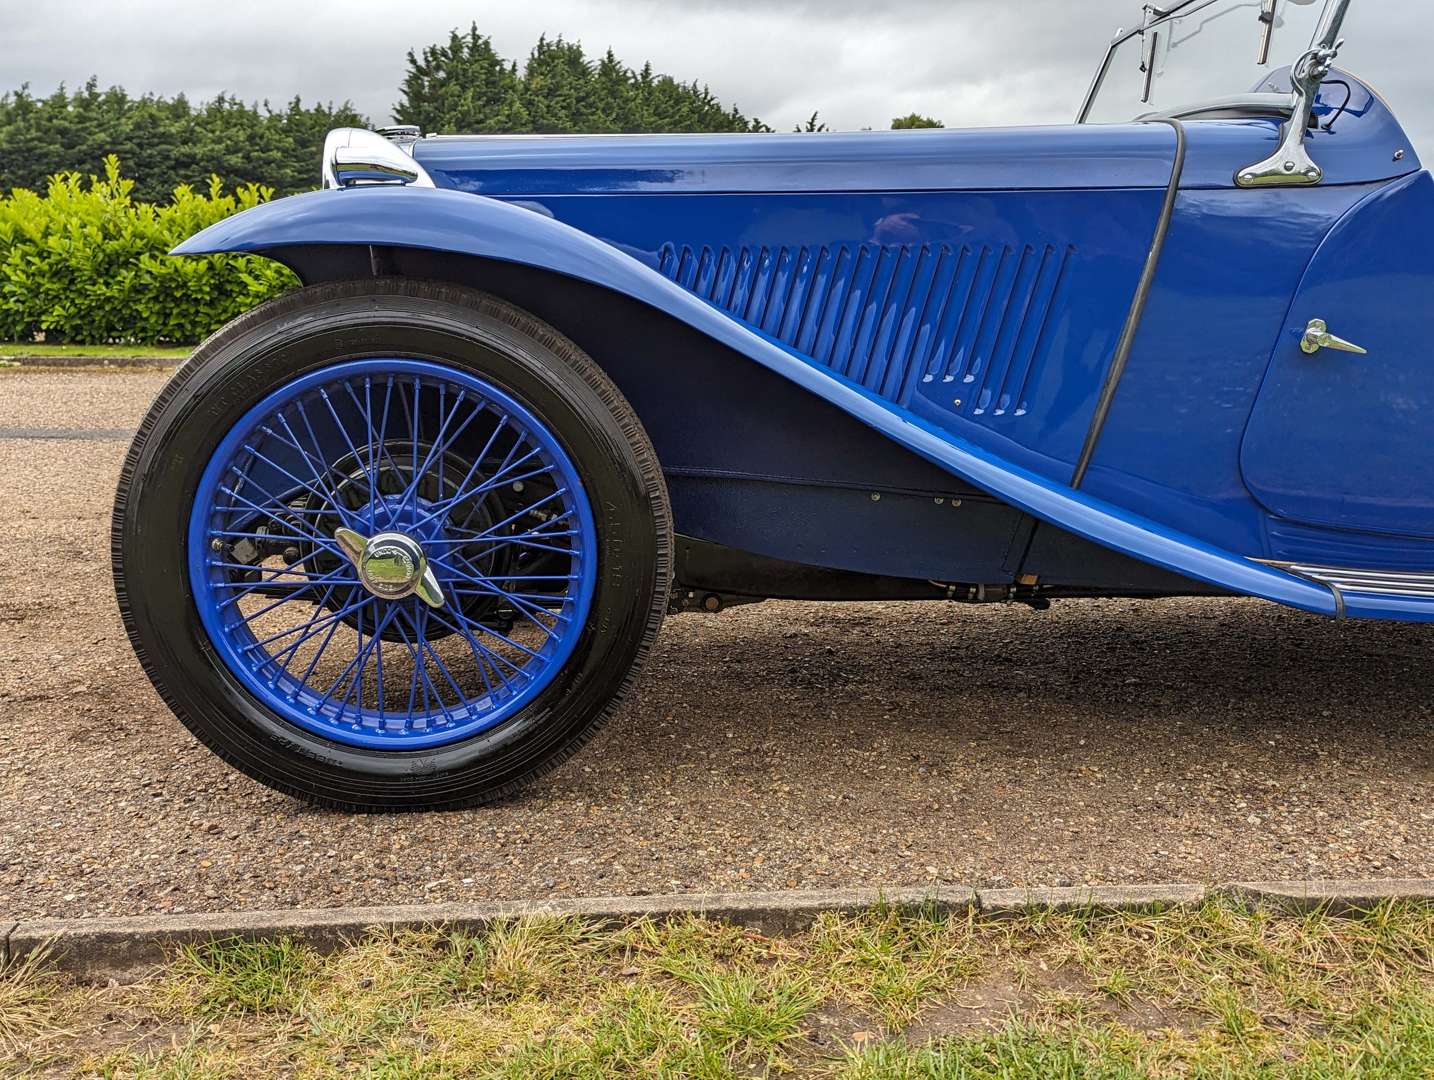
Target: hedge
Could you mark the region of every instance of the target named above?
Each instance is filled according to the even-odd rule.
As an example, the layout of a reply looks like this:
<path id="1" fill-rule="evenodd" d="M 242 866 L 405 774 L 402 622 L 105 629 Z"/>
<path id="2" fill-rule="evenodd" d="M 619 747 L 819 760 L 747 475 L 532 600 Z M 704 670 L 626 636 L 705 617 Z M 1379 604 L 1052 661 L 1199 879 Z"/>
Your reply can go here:
<path id="1" fill-rule="evenodd" d="M 177 243 L 210 224 L 269 199 L 272 190 L 252 183 L 226 194 L 218 177 L 212 178 L 206 195 L 180 185 L 167 203 L 143 203 L 132 199 L 133 181 L 121 176 L 117 158 L 105 160 L 105 175 L 84 181 L 76 172 L 53 176 L 44 195 L 20 188 L 0 197 L 0 339 L 88 344 L 187 344 L 197 342 L 243 311 L 298 284 L 291 272 L 270 260 L 249 256 L 168 257 L 166 253 Z"/>

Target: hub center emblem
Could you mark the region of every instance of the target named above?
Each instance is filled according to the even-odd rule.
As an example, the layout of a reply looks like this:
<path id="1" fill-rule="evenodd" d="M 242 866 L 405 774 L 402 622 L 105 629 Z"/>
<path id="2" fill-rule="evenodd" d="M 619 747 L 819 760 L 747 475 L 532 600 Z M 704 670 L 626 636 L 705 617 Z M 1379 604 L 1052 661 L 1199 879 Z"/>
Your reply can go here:
<path id="1" fill-rule="evenodd" d="M 399 533 L 381 533 L 370 539 L 358 564 L 359 578 L 370 591 L 383 598 L 396 599 L 406 596 L 414 591 L 421 575 L 424 556 L 416 542 Z"/>
<path id="2" fill-rule="evenodd" d="M 373 595 L 386 600 L 398 600 L 415 593 L 425 602 L 436 609 L 444 604 L 443 593 L 420 545 L 405 533 L 383 532 L 366 539 L 362 535 L 347 528 L 341 528 L 335 531 L 335 540 L 356 569 L 361 583 Z"/>

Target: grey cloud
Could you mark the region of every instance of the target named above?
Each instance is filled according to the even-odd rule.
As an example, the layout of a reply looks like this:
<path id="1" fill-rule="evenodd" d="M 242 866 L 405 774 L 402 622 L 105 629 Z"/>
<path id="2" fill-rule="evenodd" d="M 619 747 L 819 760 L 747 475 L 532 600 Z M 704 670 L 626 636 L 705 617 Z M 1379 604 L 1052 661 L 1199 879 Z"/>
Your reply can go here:
<path id="1" fill-rule="evenodd" d="M 89 0 L 0 1 L 0 89 L 27 81 L 42 94 L 62 81 L 73 86 L 95 73 L 102 84 L 206 99 L 223 89 L 247 99 L 349 100 L 380 122 L 389 117 L 407 53 L 475 20 L 505 54 L 521 58 L 540 32 L 580 40 L 594 53 L 610 46 L 629 63 L 646 60 L 679 78 L 705 81 L 721 99 L 784 129 L 818 109 L 833 128 L 885 127 L 891 117 L 915 110 L 942 118 L 949 126 L 1069 122 L 1113 31 L 1138 19 L 1139 0 L 913 0 L 882 7 L 858 0 L 554 0 L 519 5 L 433 0 L 397 7 L 387 0 L 256 0 L 243 6 L 154 0 L 98 5 Z M 1417 42 L 1430 40 L 1434 6 L 1389 0 L 1355 0 L 1344 62 L 1381 88 L 1404 120 L 1416 144 L 1434 153 L 1434 98 Z"/>

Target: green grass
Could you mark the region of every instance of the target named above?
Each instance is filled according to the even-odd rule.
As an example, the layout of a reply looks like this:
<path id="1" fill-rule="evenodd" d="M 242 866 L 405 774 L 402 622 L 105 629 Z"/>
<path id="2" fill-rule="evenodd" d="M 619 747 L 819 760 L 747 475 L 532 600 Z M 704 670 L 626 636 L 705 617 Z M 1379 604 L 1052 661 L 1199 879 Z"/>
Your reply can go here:
<path id="1" fill-rule="evenodd" d="M 116 345 L 58 345 L 15 342 L 0 342 L 0 360 L 37 357 L 42 358 L 89 357 L 112 359 L 140 357 L 170 360 L 183 360 L 193 351 L 191 347 Z"/>
<path id="2" fill-rule="evenodd" d="M 202 946 L 182 948 L 165 984 L 177 1001 L 196 1017 L 211 1019 L 233 1013 L 256 1015 L 272 1013 L 291 1014 L 299 1010 L 311 991 L 321 965 L 318 956 L 286 938 L 273 941 L 210 943 Z"/>
<path id="3" fill-rule="evenodd" d="M 856 1080 L 1120 1080 L 1149 1077 L 1284 1080 L 1434 1076 L 1434 908 L 1387 904 L 1357 918 L 1279 915 L 1221 900 L 1199 908 L 1146 914 L 1040 913 L 1005 920 L 882 908 L 855 917 L 826 915 L 804 934 L 779 939 L 694 917 L 609 927 L 553 917 L 516 920 L 479 933 L 375 932 L 328 956 L 291 941 L 219 943 L 181 950 L 166 968 L 140 986 L 93 988 L 70 986 L 36 966 L 0 979 L 0 1027 L 17 1062 L 49 1074 L 122 1078 L 352 1077 L 373 1080 L 586 1080 L 638 1077 L 709 1080 L 756 1076 Z"/>

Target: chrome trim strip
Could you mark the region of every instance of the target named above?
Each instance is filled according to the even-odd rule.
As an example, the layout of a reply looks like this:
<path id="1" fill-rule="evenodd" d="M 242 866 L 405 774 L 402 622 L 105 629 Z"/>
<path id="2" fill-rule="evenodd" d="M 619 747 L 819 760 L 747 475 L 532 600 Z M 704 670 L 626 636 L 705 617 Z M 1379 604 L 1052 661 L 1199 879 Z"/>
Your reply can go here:
<path id="1" fill-rule="evenodd" d="M 1348 592 L 1417 597 L 1434 597 L 1434 571 L 1394 571 L 1354 568 L 1325 567 L 1279 561 L 1258 559 L 1254 561 Z"/>
<path id="2" fill-rule="evenodd" d="M 1422 571 L 1387 571 L 1352 568 L 1337 568 L 1314 566 L 1306 564 L 1282 564 L 1297 572 L 1326 577 L 1333 579 L 1368 580 L 1378 583 L 1400 582 L 1405 581 L 1434 584 L 1434 572 Z"/>

